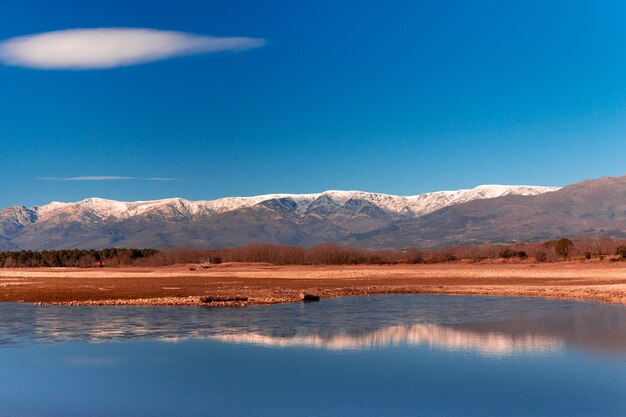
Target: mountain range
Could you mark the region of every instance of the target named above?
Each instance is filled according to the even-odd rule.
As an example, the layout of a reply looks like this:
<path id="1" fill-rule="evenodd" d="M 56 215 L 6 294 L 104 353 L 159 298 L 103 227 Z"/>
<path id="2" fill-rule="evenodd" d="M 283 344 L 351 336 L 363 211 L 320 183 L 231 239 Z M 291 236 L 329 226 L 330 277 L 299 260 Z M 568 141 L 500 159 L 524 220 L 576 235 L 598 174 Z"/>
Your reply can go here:
<path id="1" fill-rule="evenodd" d="M 36 207 L 15 206 L 0 210 L 0 250 L 123 247 L 226 247 L 258 242 L 307 246 L 326 242 L 363 247 L 399 248 L 412 246 L 433 247 L 446 245 L 541 240 L 564 236 L 626 236 L 626 176 L 587 181 L 565 187 L 483 185 L 472 189 L 436 192 L 409 196 L 398 196 L 358 191 L 330 191 L 314 194 L 276 194 L 251 197 L 231 197 L 208 201 L 191 201 L 179 198 L 150 201 L 124 202 L 94 198 L 71 203 L 54 202 Z"/>
<path id="2" fill-rule="evenodd" d="M 342 243 L 355 246 L 382 247 L 426 247 L 468 244 L 541 241 L 563 237 L 601 237 L 626 238 L 626 176 L 600 178 L 570 185 L 554 191 L 531 196 L 509 195 L 497 198 L 476 200 L 457 205 L 451 205 L 417 218 L 401 220 L 373 231 L 348 237 Z"/>

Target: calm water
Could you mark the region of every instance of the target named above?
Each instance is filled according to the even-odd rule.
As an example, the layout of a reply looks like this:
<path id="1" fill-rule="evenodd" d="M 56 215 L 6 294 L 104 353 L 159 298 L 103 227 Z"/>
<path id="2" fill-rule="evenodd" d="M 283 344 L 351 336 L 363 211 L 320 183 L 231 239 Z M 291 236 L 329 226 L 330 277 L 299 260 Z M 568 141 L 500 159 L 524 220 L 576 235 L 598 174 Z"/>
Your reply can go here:
<path id="1" fill-rule="evenodd" d="M 626 308 L 619 306 L 524 298 L 471 297 L 420 295 L 390 296 L 330 299 L 317 303 L 230 309 L 196 307 L 39 307 L 23 304 L 0 304 L 0 416 L 463 416 L 626 416 Z"/>

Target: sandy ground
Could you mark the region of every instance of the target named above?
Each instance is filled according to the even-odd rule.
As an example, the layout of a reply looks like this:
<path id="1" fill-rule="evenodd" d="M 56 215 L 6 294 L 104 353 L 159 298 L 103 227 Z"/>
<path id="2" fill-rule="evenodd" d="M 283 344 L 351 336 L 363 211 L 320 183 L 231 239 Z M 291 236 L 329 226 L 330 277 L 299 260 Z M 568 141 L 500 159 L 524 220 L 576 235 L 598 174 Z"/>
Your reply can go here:
<path id="1" fill-rule="evenodd" d="M 51 268 L 43 269 L 0 269 L 0 301 L 11 301 L 79 305 L 202 305 L 201 296 L 226 297 L 248 297 L 248 301 L 214 302 L 213 305 L 255 305 L 299 301 L 300 293 L 310 293 L 326 297 L 398 293 L 431 293 L 553 297 L 592 300 L 626 304 L 626 263 L 598 263 L 570 262 L 551 264 L 460 264 L 372 266 L 280 266 L 261 264 L 225 264 L 206 269 L 190 270 L 191 265 L 157 268 L 116 268 L 82 269 Z"/>

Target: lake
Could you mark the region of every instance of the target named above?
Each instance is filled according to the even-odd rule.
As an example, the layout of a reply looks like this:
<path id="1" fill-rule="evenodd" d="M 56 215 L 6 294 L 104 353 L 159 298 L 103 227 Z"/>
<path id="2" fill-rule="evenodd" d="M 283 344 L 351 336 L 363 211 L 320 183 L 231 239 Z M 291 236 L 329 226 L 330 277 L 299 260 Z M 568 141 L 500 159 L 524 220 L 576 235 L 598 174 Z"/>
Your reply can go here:
<path id="1" fill-rule="evenodd" d="M 0 305 L 0 416 L 409 416 L 626 416 L 626 306 L 533 298 L 421 295 L 389 295 L 325 299 L 320 302 L 239 308 L 185 307 L 71 307 L 6 303 Z"/>

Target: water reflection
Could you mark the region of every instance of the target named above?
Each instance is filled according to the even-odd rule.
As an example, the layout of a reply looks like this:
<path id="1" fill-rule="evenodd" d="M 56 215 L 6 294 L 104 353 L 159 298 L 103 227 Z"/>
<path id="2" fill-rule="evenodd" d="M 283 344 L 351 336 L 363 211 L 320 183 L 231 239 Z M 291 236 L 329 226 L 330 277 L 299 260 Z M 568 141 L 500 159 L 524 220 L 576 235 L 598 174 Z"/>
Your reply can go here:
<path id="1" fill-rule="evenodd" d="M 71 342 L 97 342 L 131 340 L 153 340 L 176 341 L 190 339 L 212 339 L 227 343 L 252 344 L 282 348 L 295 346 L 335 350 L 349 350 L 369 349 L 402 344 L 410 346 L 422 345 L 451 350 L 468 350 L 488 355 L 503 355 L 552 351 L 569 347 L 606 354 L 626 354 L 626 307 L 612 305 L 526 298 L 481 297 L 419 295 L 356 297 L 332 299 L 313 304 L 291 304 L 246 308 L 164 307 L 69 307 L 49 306 L 39 307 L 23 304 L 0 304 L 0 346 L 40 343 Z"/>
<path id="2" fill-rule="evenodd" d="M 555 350 L 561 347 L 562 341 L 556 337 L 544 336 L 538 336 L 531 334 L 512 336 L 502 333 L 459 330 L 452 327 L 430 324 L 417 324 L 410 326 L 398 325 L 360 334 L 350 334 L 344 333 L 325 338 L 316 334 L 298 335 L 290 337 L 280 337 L 268 336 L 256 333 L 230 334 L 213 336 L 217 340 L 233 343 L 243 343 L 279 347 L 301 346 L 321 348 L 333 350 L 353 350 L 366 348 L 383 347 L 403 344 L 412 346 L 425 345 L 441 349 L 456 350 L 469 350 L 488 355 L 504 355 L 525 352 L 545 352 Z"/>

